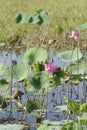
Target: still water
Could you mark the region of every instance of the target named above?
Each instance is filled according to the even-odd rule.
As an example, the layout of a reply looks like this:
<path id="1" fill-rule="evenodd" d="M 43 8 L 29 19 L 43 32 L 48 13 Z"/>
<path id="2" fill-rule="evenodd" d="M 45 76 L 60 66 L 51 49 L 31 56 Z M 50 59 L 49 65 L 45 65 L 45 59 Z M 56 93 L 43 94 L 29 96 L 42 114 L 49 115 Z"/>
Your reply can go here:
<path id="1" fill-rule="evenodd" d="M 57 105 L 62 105 L 64 104 L 64 100 L 63 95 L 67 95 L 70 99 L 72 96 L 72 99 L 82 100 L 83 98 L 83 82 L 80 82 L 79 85 L 74 85 L 73 87 L 70 83 L 62 84 L 62 88 L 61 86 L 57 88 L 54 87 L 53 91 L 51 92 L 49 96 L 50 96 L 48 103 L 49 102 L 48 106 L 47 119 L 52 120 L 60 120 L 65 117 L 64 116 L 62 113 L 60 114 L 57 112 L 54 111 L 56 110 L 55 107 Z M 6 52 L 1 52 L 0 55 L 0 62 L 5 63 L 9 68 L 11 65 L 11 54 Z M 65 63 L 60 61 L 57 56 L 50 53 L 50 55 L 49 53 L 50 57 L 49 60 L 52 61 L 53 59 L 54 65 L 58 65 L 56 66 L 61 67 L 65 69 L 69 64 L 70 63 Z M 21 112 L 16 112 L 12 114 L 12 117 L 18 120 L 25 120 L 25 115 L 27 114 L 23 111 L 19 111 Z M 12 60 L 17 61 L 17 63 L 20 62 L 22 62 L 23 56 L 23 54 L 19 55 L 16 55 L 14 51 L 12 54 Z M 1 114 L 0 112 L 0 119 L 7 118 L 8 116 L 7 110 L 9 108 L 5 108 Z M 36 121 L 37 116 L 36 118 L 36 116 L 32 116 L 28 115 L 26 121 L 27 121 L 31 123 L 35 123 Z M 23 88 L 22 83 L 19 83 L 17 87 L 18 87 L 18 91 L 19 90 L 25 93 L 25 92 Z M 12 110 L 17 110 L 17 108 L 14 102 L 12 105 Z M 22 97 L 22 103 L 26 102 L 26 99 L 25 94 Z M 87 81 L 85 81 L 85 86 L 87 86 Z M 35 130 L 35 128 L 31 128 L 31 130 Z M 44 97 L 44 101 L 45 103 L 45 99 Z M 14 87 L 16 86 L 14 85 L 13 85 Z"/>

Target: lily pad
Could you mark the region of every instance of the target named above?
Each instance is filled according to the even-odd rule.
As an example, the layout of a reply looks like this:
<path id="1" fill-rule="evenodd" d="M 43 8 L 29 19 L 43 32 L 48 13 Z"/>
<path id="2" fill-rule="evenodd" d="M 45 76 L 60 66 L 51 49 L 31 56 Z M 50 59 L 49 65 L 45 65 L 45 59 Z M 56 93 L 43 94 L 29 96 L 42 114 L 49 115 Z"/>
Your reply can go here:
<path id="1" fill-rule="evenodd" d="M 60 60 L 65 62 L 76 61 L 82 58 L 83 55 L 82 54 L 79 48 L 75 48 L 75 50 L 67 50 L 63 52 L 61 52 L 58 54 L 58 58 L 60 58 Z"/>
<path id="2" fill-rule="evenodd" d="M 56 108 L 58 112 L 63 112 L 67 111 L 67 105 L 60 105 L 62 106 L 58 106 L 54 107 Z"/>
<path id="3" fill-rule="evenodd" d="M 0 76 L 3 76 L 5 72 L 6 66 L 6 65 L 1 62 L 0 63 Z"/>
<path id="4" fill-rule="evenodd" d="M 6 98 L 8 98 L 10 94 L 10 86 L 7 84 L 0 84 L 0 95 L 2 95 Z"/>
<path id="5" fill-rule="evenodd" d="M 0 124 L 0 129 L 3 130 L 22 130 L 24 127 L 24 125 L 18 124 Z"/>
<path id="6" fill-rule="evenodd" d="M 79 31 L 86 30 L 87 28 L 87 23 L 83 24 L 82 24 L 75 29 Z"/>
<path id="7" fill-rule="evenodd" d="M 39 25 L 43 25 L 41 24 L 45 25 L 49 23 L 49 18 L 48 13 L 43 10 L 39 12 L 40 23 L 39 21 L 38 23 Z"/>
<path id="8" fill-rule="evenodd" d="M 16 23 L 21 23 L 22 24 L 27 23 L 27 16 L 28 18 L 27 14 L 25 14 L 19 13 L 21 14 L 17 14 L 15 17 Z"/>
<path id="9" fill-rule="evenodd" d="M 32 77 L 30 81 L 30 85 L 36 89 L 37 90 L 41 89 L 42 88 L 46 90 L 47 91 L 49 91 L 50 87 L 52 89 L 53 84 L 54 85 L 51 81 L 50 83 L 50 78 L 52 78 L 52 75 L 50 73 L 44 72 L 40 72 L 42 73 L 37 73 Z"/>
<path id="10" fill-rule="evenodd" d="M 76 62 L 76 63 L 70 65 L 68 69 L 69 72 L 74 75 L 78 75 L 81 74 L 79 75 L 87 74 L 87 64 L 85 59 L 81 59 L 81 60 Z"/>
<path id="11" fill-rule="evenodd" d="M 41 48 L 33 47 L 35 48 L 32 48 L 25 53 L 24 56 L 24 62 L 27 63 L 41 62 L 43 62 L 41 61 L 45 62 L 47 58 L 47 51 L 45 49 Z"/>
<path id="12" fill-rule="evenodd" d="M 20 13 L 15 16 L 15 19 L 16 23 L 25 24 L 29 24 L 36 25 L 37 24 L 41 26 L 41 25 L 45 25 L 49 23 L 49 18 L 48 13 L 43 10 L 40 10 L 36 11 L 36 14 L 30 16 L 27 14 Z"/>
<path id="13" fill-rule="evenodd" d="M 39 130 L 61 130 L 61 126 L 52 126 L 44 124 L 41 125 L 41 126 L 36 129 Z"/>
<path id="14" fill-rule="evenodd" d="M 13 66 L 12 70 L 10 69 L 12 68 L 6 68 L 5 71 L 4 77 L 8 83 L 9 82 L 11 81 L 11 71 L 12 71 L 13 79 L 14 83 L 16 80 L 18 82 L 23 80 L 27 78 L 28 76 L 28 65 L 27 65 L 23 63 L 18 63 L 18 64 Z"/>

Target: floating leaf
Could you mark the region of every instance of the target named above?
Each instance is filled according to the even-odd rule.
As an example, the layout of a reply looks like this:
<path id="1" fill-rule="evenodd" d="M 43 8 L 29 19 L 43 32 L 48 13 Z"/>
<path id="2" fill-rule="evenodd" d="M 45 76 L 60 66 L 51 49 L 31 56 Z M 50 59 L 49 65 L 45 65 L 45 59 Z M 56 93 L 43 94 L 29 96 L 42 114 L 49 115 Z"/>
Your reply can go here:
<path id="1" fill-rule="evenodd" d="M 7 82 L 10 82 L 11 80 L 11 71 L 12 71 L 13 79 L 13 81 L 17 81 L 18 82 L 23 80 L 27 78 L 28 76 L 28 65 L 27 65 L 23 63 L 18 63 L 18 64 L 13 66 L 13 68 L 7 68 L 6 67 L 4 76 Z M 11 70 L 11 69 L 12 69 L 12 70 Z"/>
<path id="2" fill-rule="evenodd" d="M 43 124 L 38 128 L 36 129 L 38 130 L 53 130 L 51 126 L 49 125 Z"/>
<path id="3" fill-rule="evenodd" d="M 58 126 L 58 122 L 56 121 L 57 122 L 53 121 L 44 121 L 47 122 L 49 122 L 47 123 L 49 124 L 45 123 L 41 125 L 39 125 L 41 126 L 36 129 L 38 130 L 61 130 L 62 126 Z M 55 123 L 53 124 L 52 122 L 53 122 Z M 51 123 L 52 125 L 50 125 Z"/>
<path id="4" fill-rule="evenodd" d="M 13 78 L 17 81 L 21 81 L 27 78 L 28 76 L 28 65 L 27 65 L 23 63 L 19 63 L 13 67 Z"/>
<path id="5" fill-rule="evenodd" d="M 5 72 L 6 66 L 6 65 L 0 62 L 0 76 L 3 76 Z"/>
<path id="6" fill-rule="evenodd" d="M 54 86 L 54 82 L 50 80 L 52 79 L 50 78 L 53 78 L 53 75 L 49 73 L 45 72 L 43 72 L 39 73 L 33 74 L 35 75 L 31 78 L 30 83 L 31 86 L 38 90 L 42 88 L 46 89 L 45 90 L 49 92 L 50 87 L 52 89 L 53 84 Z"/>
<path id="7" fill-rule="evenodd" d="M 81 31 L 86 30 L 87 28 L 87 23 L 83 24 L 77 27 L 76 30 Z"/>
<path id="8" fill-rule="evenodd" d="M 0 124 L 0 129 L 3 130 L 22 130 L 24 127 L 24 125 L 18 124 L 9 124 L 5 123 L 7 124 Z"/>
<path id="9" fill-rule="evenodd" d="M 34 47 L 35 48 L 32 48 L 25 53 L 24 56 L 24 61 L 27 63 L 42 62 L 42 61 L 45 62 L 47 58 L 47 51 L 46 50 L 42 48 L 38 48 Z"/>
<path id="10" fill-rule="evenodd" d="M 5 98 L 9 97 L 10 93 L 10 86 L 7 84 L 0 84 L 0 94 L 4 96 Z"/>
<path id="11" fill-rule="evenodd" d="M 27 19 L 28 15 L 26 14 L 24 14 L 20 13 L 22 14 L 17 14 L 15 17 L 16 23 L 23 23 L 21 24 L 27 23 Z"/>
<path id="12" fill-rule="evenodd" d="M 87 74 L 87 67 L 86 60 L 84 59 L 82 59 L 76 62 L 77 63 L 71 64 L 68 68 L 68 70 L 71 74 L 76 75 L 80 75 L 78 74 L 84 75 L 82 74 Z"/>
<path id="13" fill-rule="evenodd" d="M 81 126 L 77 123 L 72 123 L 74 122 L 70 123 L 67 123 L 67 124 L 63 126 L 61 130 L 83 130 L 82 126 Z M 84 127 L 85 127 L 85 126 L 84 125 Z M 85 129 L 84 128 L 84 130 L 85 130 Z"/>
<path id="14" fill-rule="evenodd" d="M 44 10 L 40 11 L 39 15 L 40 21 L 40 22 L 37 23 L 40 25 L 44 24 L 45 25 L 49 23 L 49 17 L 47 13 L 47 11 L 46 13 Z"/>
<path id="15" fill-rule="evenodd" d="M 28 21 L 29 23 L 34 24 L 34 25 L 39 23 L 40 21 L 39 15 L 35 15 L 31 17 L 30 18 Z"/>
<path id="16" fill-rule="evenodd" d="M 4 41 L 3 43 L 0 43 L 0 47 L 6 46 L 5 45 Z"/>
<path id="17" fill-rule="evenodd" d="M 60 59 L 60 60 L 65 62 L 76 61 L 82 58 L 83 55 L 82 54 L 79 48 L 75 48 L 75 50 L 67 50 L 63 52 L 60 52 L 58 55 L 58 56 Z"/>
<path id="18" fill-rule="evenodd" d="M 62 128 L 61 130 L 73 130 L 73 123 L 67 123 L 69 124 L 65 124 Z"/>
<path id="19" fill-rule="evenodd" d="M 34 75 L 31 80 L 30 83 L 35 89 L 40 89 L 42 87 L 41 82 L 41 75 L 37 73 L 37 74 Z"/>
<path id="20" fill-rule="evenodd" d="M 62 106 L 58 106 L 54 107 L 56 108 L 58 112 L 63 112 L 67 111 L 67 105 L 60 105 Z"/>
<path id="21" fill-rule="evenodd" d="M 37 25 L 41 25 L 45 24 L 45 25 L 49 23 L 49 18 L 47 12 L 43 11 L 45 10 L 40 10 L 35 12 L 37 13 L 35 14 L 30 16 L 26 14 L 22 14 L 22 13 L 16 15 L 15 18 L 16 23 L 26 24 L 26 23 L 34 25 L 39 24 Z"/>

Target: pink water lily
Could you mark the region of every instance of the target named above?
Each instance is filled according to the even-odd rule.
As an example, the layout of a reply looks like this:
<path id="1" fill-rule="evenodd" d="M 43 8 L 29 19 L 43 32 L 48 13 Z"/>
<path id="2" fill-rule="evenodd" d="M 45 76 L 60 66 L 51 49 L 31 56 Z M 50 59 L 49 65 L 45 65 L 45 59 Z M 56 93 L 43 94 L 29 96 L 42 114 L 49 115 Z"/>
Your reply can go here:
<path id="1" fill-rule="evenodd" d="M 68 36 L 71 38 L 72 38 L 76 39 L 79 38 L 80 34 L 78 31 L 72 31 L 72 35 Z"/>
<path id="2" fill-rule="evenodd" d="M 58 72 L 58 67 L 53 65 L 53 63 L 51 62 L 46 64 L 45 65 L 45 69 L 48 73 L 49 72 L 53 73 Z"/>

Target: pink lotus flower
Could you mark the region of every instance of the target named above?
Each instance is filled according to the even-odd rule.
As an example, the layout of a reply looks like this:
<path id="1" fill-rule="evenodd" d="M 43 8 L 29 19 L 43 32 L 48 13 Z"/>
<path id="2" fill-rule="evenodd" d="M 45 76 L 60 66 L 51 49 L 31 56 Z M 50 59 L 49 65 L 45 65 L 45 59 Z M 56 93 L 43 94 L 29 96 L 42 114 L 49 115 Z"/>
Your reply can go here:
<path id="1" fill-rule="evenodd" d="M 78 31 L 72 31 L 72 35 L 68 36 L 71 38 L 72 38 L 76 39 L 79 38 L 80 34 Z"/>
<path id="2" fill-rule="evenodd" d="M 45 65 L 45 69 L 48 73 L 49 72 L 53 73 L 58 72 L 58 67 L 57 66 L 53 66 L 53 63 L 51 62 L 46 64 Z"/>

